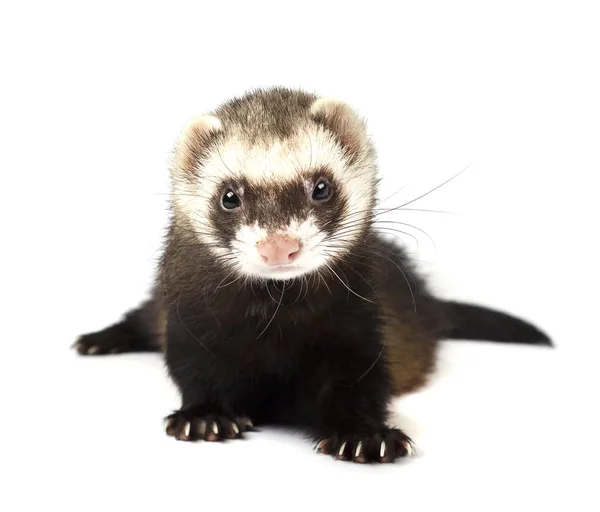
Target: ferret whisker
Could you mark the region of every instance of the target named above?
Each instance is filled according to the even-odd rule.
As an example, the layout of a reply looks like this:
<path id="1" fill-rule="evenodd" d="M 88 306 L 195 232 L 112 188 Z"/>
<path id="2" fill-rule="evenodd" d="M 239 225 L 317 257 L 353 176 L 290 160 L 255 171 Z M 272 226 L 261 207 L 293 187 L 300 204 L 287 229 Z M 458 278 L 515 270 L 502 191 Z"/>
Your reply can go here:
<path id="1" fill-rule="evenodd" d="M 241 273 L 239 276 L 228 283 L 224 285 L 222 285 L 223 281 L 224 281 L 236 271 L 232 271 L 223 278 L 215 290 L 215 294 L 220 288 L 224 288 L 234 283 L 239 280 L 242 276 Z"/>
<path id="2" fill-rule="evenodd" d="M 400 266 L 402 263 L 393 261 L 390 257 L 380 252 L 375 251 L 372 249 L 367 249 L 371 252 L 385 258 L 391 262 L 399 270 L 403 277 L 409 289 L 413 304 L 414 308 L 414 312 L 417 313 L 417 307 L 416 302 L 415 295 L 407 275 L 408 271 L 405 267 L 404 271 Z"/>
<path id="3" fill-rule="evenodd" d="M 419 208 L 405 208 L 400 205 L 395 207 L 375 208 L 356 211 L 347 215 L 345 221 L 348 222 L 354 222 L 354 219 L 357 218 L 356 222 L 364 223 L 375 222 L 379 216 L 395 211 L 434 213 L 453 215 L 459 215 L 458 213 L 449 211 Z M 367 213 L 367 219 L 363 218 Z"/>
<path id="4" fill-rule="evenodd" d="M 466 167 L 445 181 L 435 187 L 413 199 L 395 207 L 385 208 L 376 208 L 365 210 L 362 212 L 353 212 L 356 214 L 364 213 L 364 211 L 375 212 L 373 216 L 378 216 L 385 213 L 402 210 L 409 211 L 418 211 L 434 213 L 456 214 L 454 212 L 442 211 L 438 210 L 422 209 L 410 208 L 412 209 L 404 208 L 407 206 L 431 194 L 456 178 L 467 170 L 472 164 L 468 164 Z"/>
<path id="5" fill-rule="evenodd" d="M 376 227 L 375 230 L 386 231 L 392 231 L 398 233 L 404 234 L 414 240 L 417 244 L 417 251 L 418 249 L 418 240 L 415 235 L 402 230 L 397 229 L 383 226 L 385 227 Z M 357 228 L 351 227 L 353 228 L 347 228 L 343 229 L 336 233 L 336 236 L 341 235 L 348 236 L 354 233 L 360 234 L 362 230 Z M 409 226 L 418 230 L 419 231 L 423 231 L 413 226 Z M 399 223 L 399 224 L 407 225 L 403 223 Z"/>
<path id="6" fill-rule="evenodd" d="M 381 348 L 378 355 L 368 369 L 357 379 L 349 386 L 353 387 L 354 386 L 369 374 L 370 371 L 374 368 L 376 364 L 382 356 L 385 350 L 385 344 L 382 344 Z"/>
<path id="7" fill-rule="evenodd" d="M 309 291 L 309 281 L 307 275 L 303 276 L 303 280 L 305 281 L 306 285 L 306 290 L 301 300 L 304 301 L 304 300 L 307 296 Z"/>
<path id="8" fill-rule="evenodd" d="M 273 297 L 271 293 L 268 284 L 269 286 L 269 284 L 268 280 L 265 284 L 265 288 L 269 296 L 272 300 L 273 302 L 277 304 L 277 300 Z"/>
<path id="9" fill-rule="evenodd" d="M 256 339 L 260 338 L 272 323 L 282 303 L 285 290 L 285 282 L 283 282 L 283 288 L 281 292 L 280 299 L 277 305 L 271 318 L 263 330 L 257 337 Z"/>
<path id="10" fill-rule="evenodd" d="M 298 294 L 296 298 L 292 303 L 292 304 L 296 304 L 299 300 L 302 293 L 304 287 L 304 283 L 305 279 L 302 275 L 300 281 L 299 279 L 300 285 L 300 289 Z"/>
<path id="11" fill-rule="evenodd" d="M 405 235 L 411 238 L 416 243 L 416 247 L 417 253 L 419 250 L 419 241 L 417 237 L 412 234 L 405 231 L 393 228 L 387 227 L 377 227 L 377 231 L 390 236 L 393 236 L 403 244 L 406 242 L 402 239 L 401 235 Z"/>
<path id="12" fill-rule="evenodd" d="M 368 302 L 372 303 L 372 301 L 368 299 L 357 293 L 349 287 L 329 265 L 325 263 L 324 265 L 334 274 L 337 278 L 348 290 L 348 291 L 352 293 L 358 297 Z"/>
<path id="13" fill-rule="evenodd" d="M 385 198 L 385 199 L 378 201 L 377 200 L 377 204 L 383 203 L 389 200 L 396 195 L 402 191 L 405 187 L 406 186 L 402 186 L 393 193 Z"/>
<path id="14" fill-rule="evenodd" d="M 435 213 L 451 215 L 460 215 L 456 212 L 455 212 L 443 210 L 425 209 L 421 208 L 407 208 L 401 207 L 394 211 L 405 211 L 416 212 Z M 379 209 L 375 209 L 376 212 Z M 375 214 L 376 217 L 379 214 Z"/>
<path id="15" fill-rule="evenodd" d="M 397 224 L 409 227 L 414 229 L 424 234 L 430 241 L 436 250 L 437 252 L 437 247 L 434 241 L 430 235 L 422 229 L 408 223 L 396 221 L 378 221 L 382 223 Z M 395 230 L 407 235 L 412 236 L 414 240 L 418 242 L 416 238 L 412 235 L 403 231 Z M 387 228 L 376 228 L 379 229 L 390 229 L 392 228 Z"/>
<path id="16" fill-rule="evenodd" d="M 442 187 L 448 183 L 449 183 L 462 174 L 473 164 L 470 163 L 460 171 L 442 183 L 423 194 L 401 205 L 400 208 L 402 208 L 419 200 L 429 195 Z"/>
<path id="17" fill-rule="evenodd" d="M 328 290 L 331 296 L 332 292 L 327 283 L 325 279 L 323 278 L 319 269 L 317 269 L 316 272 L 319 278 L 320 282 L 323 282 L 325 286 Z"/>
<path id="18" fill-rule="evenodd" d="M 350 262 L 346 259 L 341 256 L 337 258 L 342 262 L 346 264 L 346 268 L 350 269 L 351 270 L 359 276 L 367 285 L 374 292 L 376 291 L 375 290 L 369 281 L 367 281 L 363 275 L 354 268 L 351 262 Z M 375 270 L 379 270 L 374 267 L 370 265 L 369 265 L 362 262 L 359 264 L 367 266 Z M 339 270 L 343 273 L 341 269 Z"/>
<path id="19" fill-rule="evenodd" d="M 216 357 L 214 353 L 199 339 L 195 335 L 189 328 L 183 320 L 180 313 L 180 301 L 182 292 L 180 291 L 176 307 L 176 311 L 178 318 L 182 325 L 193 339 L 194 339 L 210 354 L 214 357 Z"/>

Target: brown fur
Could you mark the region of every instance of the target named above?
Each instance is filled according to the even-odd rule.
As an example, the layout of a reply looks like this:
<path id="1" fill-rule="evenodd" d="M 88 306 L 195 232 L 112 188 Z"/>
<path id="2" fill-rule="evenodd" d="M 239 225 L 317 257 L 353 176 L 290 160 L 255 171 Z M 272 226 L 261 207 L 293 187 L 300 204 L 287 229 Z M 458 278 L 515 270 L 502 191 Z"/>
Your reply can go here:
<path id="1" fill-rule="evenodd" d="M 157 344 L 160 348 L 161 352 L 164 352 L 166 348 L 167 317 L 167 309 L 157 304 L 156 309 L 156 316 L 155 320 Z"/>
<path id="2" fill-rule="evenodd" d="M 393 383 L 393 394 L 399 396 L 417 390 L 426 384 L 429 377 L 435 370 L 436 351 L 437 341 L 425 335 L 421 335 L 404 322 L 393 312 L 389 311 L 387 306 L 382 307 L 388 314 L 382 321 L 382 331 L 385 348 L 385 355 Z"/>

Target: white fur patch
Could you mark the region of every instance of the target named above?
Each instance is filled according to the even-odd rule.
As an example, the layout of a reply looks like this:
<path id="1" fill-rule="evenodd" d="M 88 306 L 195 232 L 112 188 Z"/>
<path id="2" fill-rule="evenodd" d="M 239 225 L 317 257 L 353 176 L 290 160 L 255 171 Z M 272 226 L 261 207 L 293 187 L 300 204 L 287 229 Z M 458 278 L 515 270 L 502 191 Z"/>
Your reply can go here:
<path id="1" fill-rule="evenodd" d="M 329 133 L 315 125 L 311 130 L 301 131 L 294 136 L 284 142 L 276 140 L 254 145 L 248 145 L 242 137 L 235 137 L 221 145 L 204 165 L 205 172 L 212 176 L 218 176 L 222 179 L 234 179 L 242 176 L 257 183 L 262 183 L 268 180 L 283 182 L 296 179 L 300 172 L 310 170 L 322 166 L 326 166 L 342 177 L 346 164 L 344 155 Z"/>
<path id="2" fill-rule="evenodd" d="M 251 277 L 273 279 L 289 279 L 306 274 L 320 267 L 329 258 L 320 246 L 324 239 L 324 235 L 319 230 L 311 218 L 304 221 L 293 220 L 288 227 L 273 233 L 269 233 L 258 225 L 250 226 L 244 226 L 237 232 L 235 241 L 232 243 L 240 271 Z M 264 264 L 257 250 L 257 244 L 266 239 L 269 235 L 273 236 L 282 235 L 297 239 L 300 243 L 301 249 L 292 264 L 280 266 L 276 268 L 270 267 Z"/>

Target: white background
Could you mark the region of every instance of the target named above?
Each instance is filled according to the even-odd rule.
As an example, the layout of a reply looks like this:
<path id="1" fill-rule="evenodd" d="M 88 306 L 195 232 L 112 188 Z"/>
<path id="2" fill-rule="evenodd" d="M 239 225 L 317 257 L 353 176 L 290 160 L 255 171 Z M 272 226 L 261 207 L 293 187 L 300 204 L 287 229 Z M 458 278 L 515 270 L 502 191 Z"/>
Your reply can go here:
<path id="1" fill-rule="evenodd" d="M 597 402 L 598 320 L 597 180 L 600 167 L 600 19 L 595 2 L 348 2 L 303 2 L 162 2 L 3 2 L 0 8 L 0 178 L 2 355 L 0 359 L 2 510 L 255 510 L 303 509 L 478 510 L 597 510 L 598 448 Z M 163 434 L 161 418 L 179 403 L 157 355 L 80 359 L 68 348 L 79 333 L 102 328 L 145 297 L 166 219 L 167 160 L 184 120 L 252 87 L 278 84 L 304 88 L 350 101 L 366 117 L 380 153 L 383 198 L 401 189 L 387 204 L 392 206 L 421 195 L 471 164 L 465 173 L 412 206 L 455 212 L 396 214 L 387 218 L 417 225 L 434 240 L 409 227 L 419 241 L 419 258 L 440 294 L 504 309 L 537 323 L 555 339 L 557 350 L 458 342 L 444 343 L 439 373 L 428 388 L 393 404 L 399 424 L 415 439 L 421 455 L 412 461 L 384 467 L 353 466 L 315 455 L 301 436 L 270 430 L 225 445 L 177 443 Z"/>

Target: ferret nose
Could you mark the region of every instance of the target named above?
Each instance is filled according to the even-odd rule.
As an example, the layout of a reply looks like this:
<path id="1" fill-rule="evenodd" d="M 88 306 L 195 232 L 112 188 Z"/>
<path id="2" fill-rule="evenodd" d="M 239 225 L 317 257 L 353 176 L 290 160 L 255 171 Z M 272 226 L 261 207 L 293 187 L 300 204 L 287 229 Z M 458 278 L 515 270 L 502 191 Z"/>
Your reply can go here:
<path id="1" fill-rule="evenodd" d="M 300 249 L 300 244 L 297 239 L 289 238 L 280 238 L 276 239 L 268 239 L 262 242 L 257 245 L 257 250 L 263 262 L 270 266 L 289 264 L 293 261 L 298 254 Z"/>

